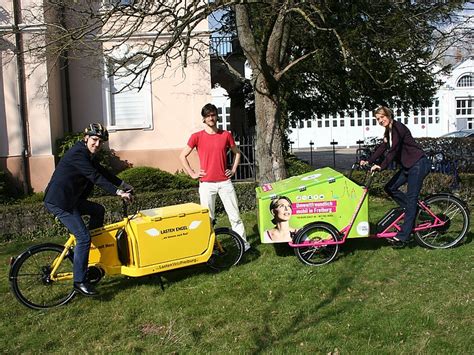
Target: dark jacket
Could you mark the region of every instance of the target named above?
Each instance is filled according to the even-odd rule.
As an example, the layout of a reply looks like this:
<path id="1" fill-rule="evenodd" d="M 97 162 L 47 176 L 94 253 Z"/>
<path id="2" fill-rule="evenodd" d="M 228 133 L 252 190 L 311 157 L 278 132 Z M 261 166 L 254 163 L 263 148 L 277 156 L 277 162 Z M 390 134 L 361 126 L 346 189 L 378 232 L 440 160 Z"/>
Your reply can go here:
<path id="1" fill-rule="evenodd" d="M 368 160 L 371 164 L 375 161 L 386 151 L 388 152 L 380 166 L 382 170 L 387 168 L 392 161 L 399 163 L 405 168 L 411 168 L 419 159 L 425 155 L 421 147 L 417 144 L 408 128 L 401 122 L 393 120 L 392 127 L 392 142 L 389 141 L 390 137 L 387 129 L 384 136 L 384 142 L 378 146 L 376 150 Z"/>
<path id="2" fill-rule="evenodd" d="M 74 146 L 69 149 L 59 162 L 47 187 L 45 193 L 44 201 L 59 207 L 64 210 L 70 212 L 76 207 L 79 201 L 88 197 L 92 191 L 94 185 L 98 185 L 103 189 L 111 194 L 115 194 L 118 187 L 123 181 L 109 172 L 99 164 L 89 151 L 84 141 L 79 141 Z"/>

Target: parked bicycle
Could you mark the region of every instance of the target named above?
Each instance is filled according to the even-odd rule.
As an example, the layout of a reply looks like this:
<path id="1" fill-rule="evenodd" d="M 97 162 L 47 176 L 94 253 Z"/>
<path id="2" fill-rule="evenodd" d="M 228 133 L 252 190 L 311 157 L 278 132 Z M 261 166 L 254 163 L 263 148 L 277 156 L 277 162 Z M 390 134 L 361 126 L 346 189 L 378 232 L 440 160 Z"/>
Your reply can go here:
<path id="1" fill-rule="evenodd" d="M 241 260 L 244 250 L 243 241 L 238 234 L 228 228 L 214 228 L 210 220 L 208 210 L 197 204 L 191 203 L 139 211 L 128 217 L 127 204 L 123 204 L 123 220 L 91 231 L 92 241 L 87 275 L 89 283 L 97 283 L 106 275 L 123 275 L 133 277 L 139 277 L 193 265 L 206 263 L 210 267 L 217 270 L 225 269 L 237 264 Z M 39 310 L 63 305 L 72 300 L 76 293 L 73 288 L 73 250 L 76 238 L 71 234 L 64 245 L 46 243 L 32 246 L 16 257 L 12 257 L 9 278 L 12 292 L 20 303 L 30 308 Z"/>

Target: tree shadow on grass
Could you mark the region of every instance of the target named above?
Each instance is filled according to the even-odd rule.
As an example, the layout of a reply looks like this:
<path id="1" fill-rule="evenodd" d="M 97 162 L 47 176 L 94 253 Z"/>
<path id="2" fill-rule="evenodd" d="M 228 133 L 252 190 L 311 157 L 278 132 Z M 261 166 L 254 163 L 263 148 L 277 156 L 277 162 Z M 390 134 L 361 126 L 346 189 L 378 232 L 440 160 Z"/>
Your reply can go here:
<path id="1" fill-rule="evenodd" d="M 103 301 L 109 301 L 113 299 L 117 293 L 123 292 L 127 292 L 128 289 L 147 285 L 155 286 L 161 290 L 162 285 L 164 293 L 171 284 L 177 283 L 188 278 L 197 276 L 203 274 L 209 274 L 214 272 L 204 264 L 191 266 L 177 269 L 138 277 L 118 276 L 108 279 L 106 283 L 104 282 L 103 287 L 101 287 L 102 282 L 98 283 L 97 288 L 100 293 L 99 298 Z"/>
<path id="2" fill-rule="evenodd" d="M 366 258 L 354 258 L 348 267 L 344 268 L 344 272 L 334 277 L 334 286 L 330 288 L 329 293 L 324 297 L 319 299 L 317 295 L 312 296 L 309 293 L 307 298 L 315 299 L 315 302 L 310 304 L 304 304 L 300 306 L 296 303 L 292 303 L 298 310 L 294 316 L 291 316 L 292 322 L 285 327 L 283 327 L 276 332 L 267 325 L 259 331 L 255 332 L 254 339 L 256 346 L 251 353 L 259 353 L 273 349 L 275 344 L 285 344 L 293 341 L 291 340 L 294 335 L 311 328 L 317 328 L 323 322 L 330 319 L 336 314 L 352 310 L 357 300 L 346 300 L 337 302 L 333 305 L 334 309 L 331 313 L 326 310 L 339 297 L 350 288 L 358 274 L 359 270 L 363 270 L 366 264 L 370 262 L 370 255 Z M 278 305 L 273 302 L 268 302 L 268 309 L 261 312 L 270 318 Z M 275 294 L 274 299 L 283 302 L 288 302 L 284 289 L 276 291 L 281 294 Z M 276 324 L 269 318 L 265 324 Z M 304 338 L 300 341 L 304 344 Z"/>

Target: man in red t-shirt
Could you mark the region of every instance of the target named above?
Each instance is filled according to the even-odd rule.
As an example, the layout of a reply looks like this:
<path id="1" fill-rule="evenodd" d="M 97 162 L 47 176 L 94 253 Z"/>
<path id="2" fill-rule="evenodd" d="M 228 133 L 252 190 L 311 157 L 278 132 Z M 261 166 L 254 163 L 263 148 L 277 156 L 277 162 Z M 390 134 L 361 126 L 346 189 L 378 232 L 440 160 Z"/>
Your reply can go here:
<path id="1" fill-rule="evenodd" d="M 241 236 L 244 241 L 246 251 L 251 247 L 247 240 L 244 226 L 240 216 L 236 194 L 232 183 L 230 179 L 235 173 L 240 160 L 241 154 L 230 132 L 222 130 L 217 127 L 217 107 L 212 104 L 206 104 L 201 111 L 202 120 L 205 125 L 205 129 L 191 135 L 186 146 L 180 154 L 180 159 L 186 171 L 191 177 L 200 181 L 199 188 L 200 200 L 201 204 L 209 209 L 211 219 L 215 219 L 215 204 L 217 193 L 221 199 L 233 230 Z M 196 171 L 191 167 L 187 158 L 194 148 L 197 150 L 200 163 L 200 170 Z M 226 153 L 229 148 L 234 155 L 234 161 L 231 169 L 227 169 Z"/>

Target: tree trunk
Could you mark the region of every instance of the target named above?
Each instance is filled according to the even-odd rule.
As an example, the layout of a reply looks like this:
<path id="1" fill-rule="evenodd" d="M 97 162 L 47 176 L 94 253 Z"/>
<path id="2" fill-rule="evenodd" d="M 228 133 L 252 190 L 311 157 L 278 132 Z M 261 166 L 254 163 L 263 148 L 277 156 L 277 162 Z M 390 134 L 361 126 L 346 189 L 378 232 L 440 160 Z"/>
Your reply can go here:
<path id="1" fill-rule="evenodd" d="M 280 124 L 280 112 L 278 99 L 278 95 L 272 94 L 264 94 L 269 92 L 268 84 L 263 80 L 257 80 L 256 84 L 255 93 L 256 136 L 256 153 L 257 175 L 257 180 L 260 184 L 278 181 L 287 178 L 283 152 L 283 134 Z"/>

